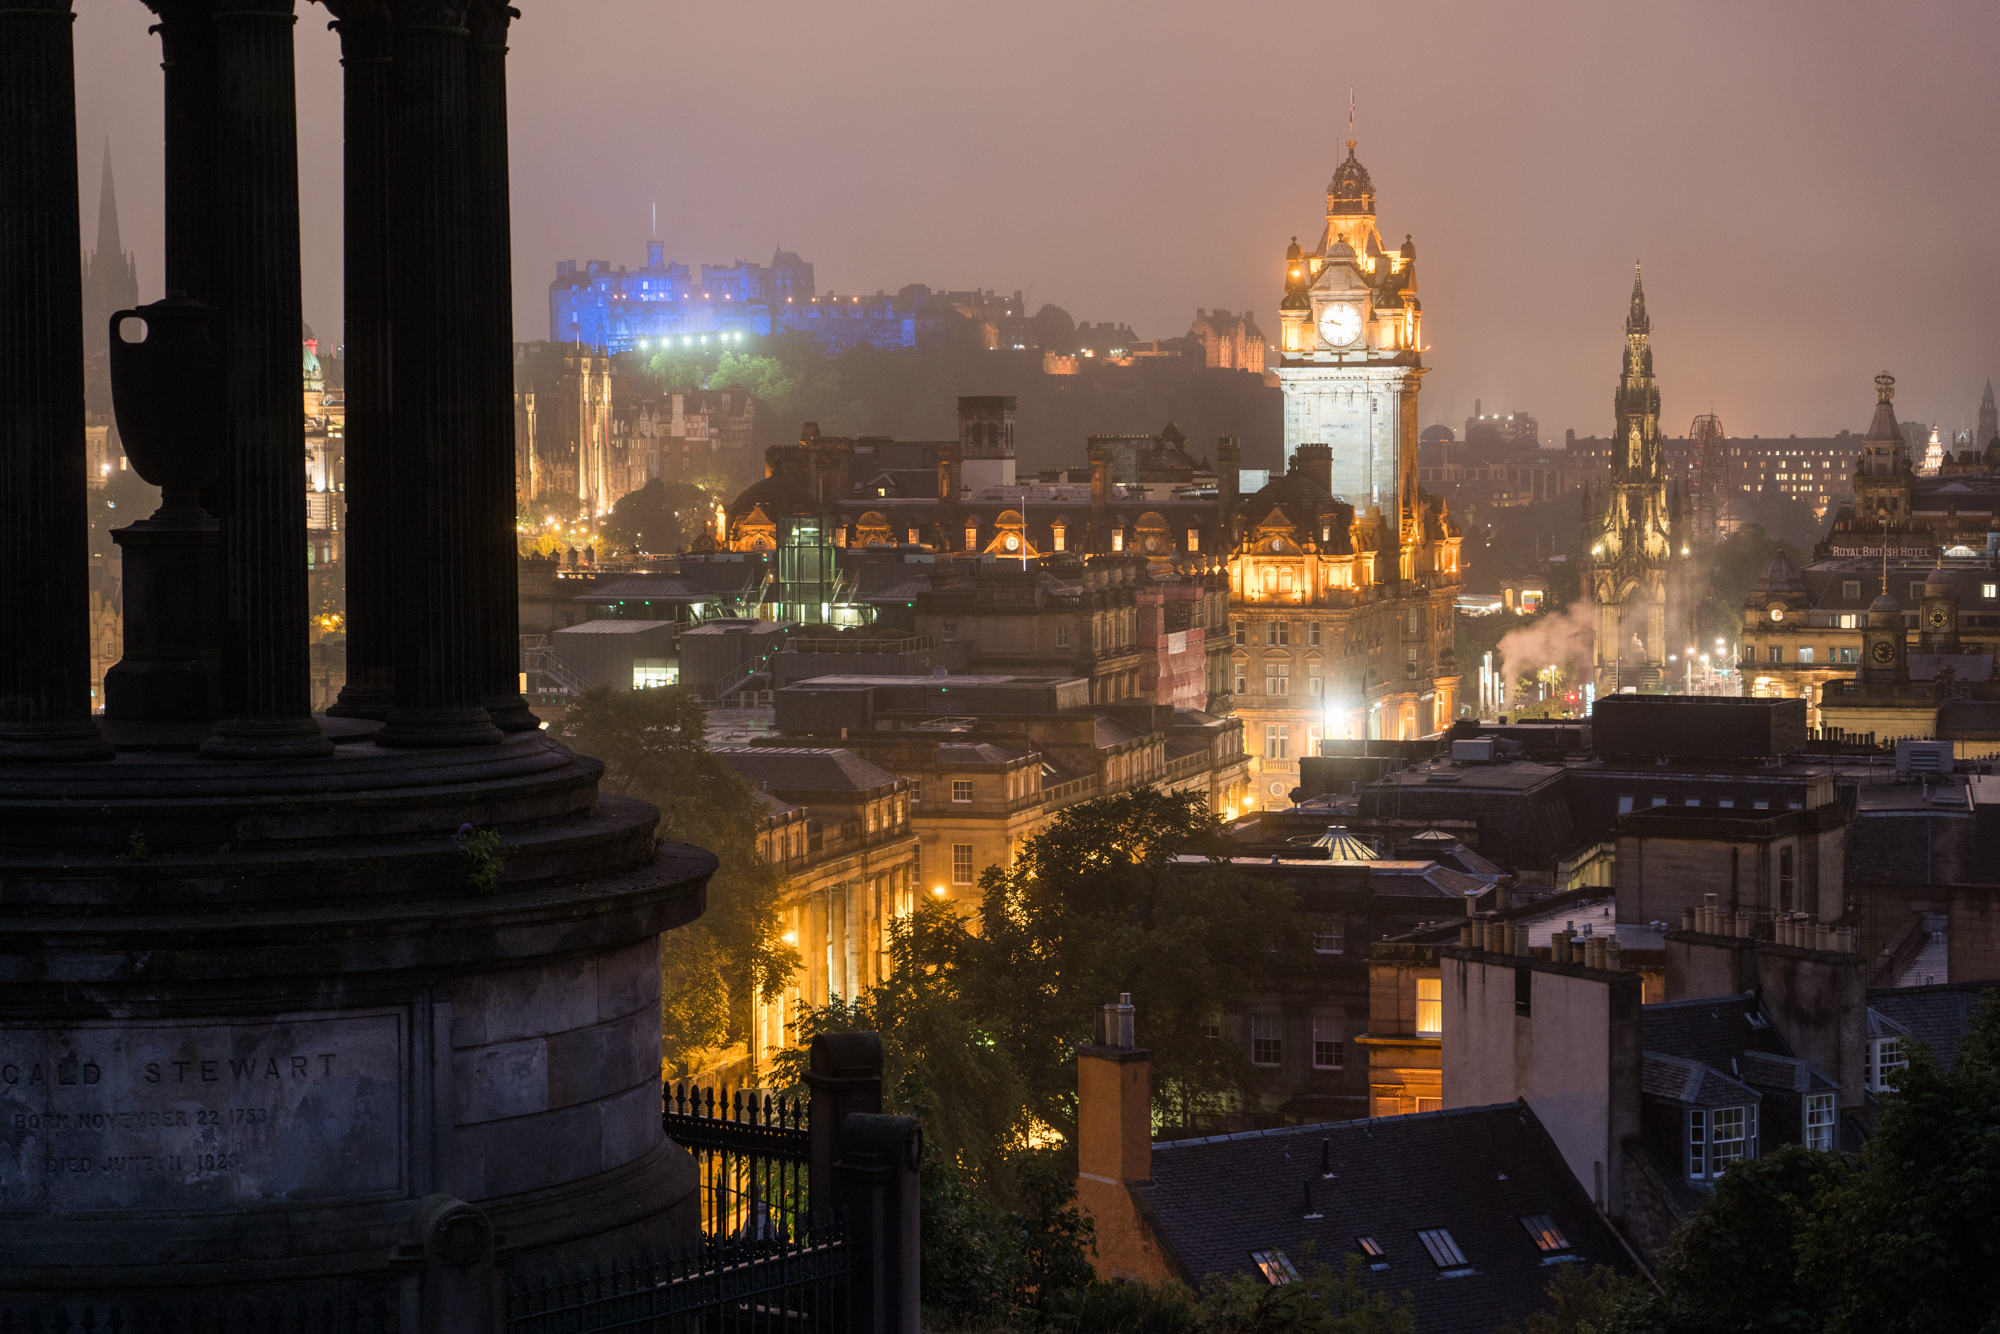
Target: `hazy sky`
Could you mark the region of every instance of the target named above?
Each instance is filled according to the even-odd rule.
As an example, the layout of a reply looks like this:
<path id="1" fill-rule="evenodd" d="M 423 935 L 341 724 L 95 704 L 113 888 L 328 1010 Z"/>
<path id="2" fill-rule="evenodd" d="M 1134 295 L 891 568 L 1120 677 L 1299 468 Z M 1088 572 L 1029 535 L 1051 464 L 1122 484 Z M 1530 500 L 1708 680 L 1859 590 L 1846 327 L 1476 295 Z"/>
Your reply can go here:
<path id="1" fill-rule="evenodd" d="M 813 261 L 822 291 L 982 286 L 1059 304 L 1080 320 L 1124 319 L 1144 338 L 1184 333 L 1196 307 L 1251 308 L 1274 337 L 1284 246 L 1315 239 L 1355 88 L 1360 156 L 1374 178 L 1385 235 L 1414 234 L 1430 350 L 1422 416 L 1458 425 L 1474 404 L 1536 414 L 1545 438 L 1607 431 L 1632 261 L 1644 259 L 1667 430 L 1712 407 L 1733 434 L 1820 434 L 1867 425 L 1877 371 L 1897 374 L 1900 414 L 1957 429 L 2000 364 L 1999 4 L 1834 2 L 1292 4 L 1011 0 L 981 7 L 901 0 L 708 4 L 631 0 L 517 0 L 511 76 L 517 338 L 547 337 L 546 287 L 560 258 L 642 265 L 653 203 L 669 256 L 688 262 L 766 261 L 777 242 Z M 137 251 L 143 300 L 160 295 L 159 56 L 139 0 L 79 0 L 79 118 L 86 241 L 93 234 L 103 136 L 112 138 L 126 246 Z M 321 7 L 302 3 L 298 31 L 306 317 L 324 337 L 339 327 L 340 154 L 338 50 Z"/>

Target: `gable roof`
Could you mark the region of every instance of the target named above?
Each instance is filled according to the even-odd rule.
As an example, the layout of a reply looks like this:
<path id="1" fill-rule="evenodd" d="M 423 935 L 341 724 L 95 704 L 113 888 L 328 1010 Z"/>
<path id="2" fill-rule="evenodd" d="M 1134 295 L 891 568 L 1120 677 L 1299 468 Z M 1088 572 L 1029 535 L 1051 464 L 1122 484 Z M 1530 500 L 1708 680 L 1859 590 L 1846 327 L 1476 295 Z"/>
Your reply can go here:
<path id="1" fill-rule="evenodd" d="M 1649 1056 L 1655 1053 L 1698 1062 L 1727 1073 L 1733 1061 L 1749 1050 L 1784 1056 L 1794 1055 L 1763 1013 L 1754 993 L 1744 992 L 1737 995 L 1652 1004 L 1641 1007 L 1642 1047 Z"/>
<path id="2" fill-rule="evenodd" d="M 755 786 L 780 794 L 831 793 L 863 793 L 897 783 L 897 776 L 845 749 L 813 747 L 715 747 L 714 752 Z"/>
<path id="3" fill-rule="evenodd" d="M 1251 1250 L 1280 1249 L 1297 1265 L 1306 1261 L 1305 1243 L 1314 1243 L 1314 1256 L 1340 1268 L 1363 1235 L 1376 1239 L 1388 1268 L 1361 1272 L 1368 1287 L 1395 1296 L 1411 1293 L 1417 1328 L 1427 1334 L 1487 1334 L 1498 1325 L 1543 1308 L 1552 1271 L 1521 1219 L 1549 1214 L 1570 1245 L 1566 1254 L 1629 1274 L 1633 1265 L 1525 1101 L 1447 1111 L 1311 1125 L 1154 1145 L 1151 1182 L 1131 1188 L 1163 1249 L 1190 1283 L 1252 1270 Z M 1446 1279 L 1418 1237 L 1419 1230 L 1448 1229 L 1471 1273 Z"/>
<path id="4" fill-rule="evenodd" d="M 2000 980 L 1905 988 L 1869 990 L 1867 999 L 1872 1018 L 1875 1014 L 1928 1045 L 1945 1071 L 1953 1070 L 1963 1037 L 1969 1030 L 1983 997 L 2000 992 Z"/>

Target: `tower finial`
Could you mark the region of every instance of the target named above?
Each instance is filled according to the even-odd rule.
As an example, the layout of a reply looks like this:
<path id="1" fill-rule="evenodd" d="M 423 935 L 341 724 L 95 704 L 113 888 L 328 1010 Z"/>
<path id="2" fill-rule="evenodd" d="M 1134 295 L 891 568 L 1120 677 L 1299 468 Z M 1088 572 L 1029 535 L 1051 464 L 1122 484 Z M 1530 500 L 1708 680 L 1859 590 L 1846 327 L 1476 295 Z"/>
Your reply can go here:
<path id="1" fill-rule="evenodd" d="M 1634 283 L 1626 327 L 1628 334 L 1649 332 L 1650 324 L 1644 297 L 1640 263 L 1635 261 Z"/>
<path id="2" fill-rule="evenodd" d="M 1875 377 L 1879 403 L 1888 403 L 1893 399 L 1895 379 L 1887 370 Z"/>

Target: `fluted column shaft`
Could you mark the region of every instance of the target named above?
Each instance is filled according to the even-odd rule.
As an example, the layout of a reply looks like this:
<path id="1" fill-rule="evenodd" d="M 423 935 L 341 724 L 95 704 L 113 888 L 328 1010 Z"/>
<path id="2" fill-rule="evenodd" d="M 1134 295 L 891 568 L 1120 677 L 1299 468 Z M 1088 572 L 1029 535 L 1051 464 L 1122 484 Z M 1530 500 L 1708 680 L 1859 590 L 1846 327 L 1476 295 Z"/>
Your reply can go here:
<path id="1" fill-rule="evenodd" d="M 399 555 L 395 587 L 395 701 L 376 743 L 403 747 L 450 747 L 497 743 L 501 736 L 484 707 L 481 571 L 478 436 L 485 418 L 475 409 L 481 378 L 475 342 L 474 241 L 469 187 L 466 0 L 391 0 L 394 34 L 390 191 L 391 349 L 394 513 Z"/>
<path id="2" fill-rule="evenodd" d="M 517 13 L 502 0 L 473 0 L 468 16 L 471 38 L 468 71 L 470 195 L 474 229 L 473 340 L 479 363 L 475 468 L 479 501 L 477 540 L 482 560 L 480 600 L 484 649 L 480 679 L 484 706 L 504 731 L 533 731 L 541 726 L 519 689 L 518 539 L 516 532 L 511 247 L 506 67 L 508 23 Z"/>
<path id="3" fill-rule="evenodd" d="M 382 719 L 393 702 L 394 583 L 392 558 L 388 179 L 392 42 L 386 10 L 377 5 L 346 5 L 340 21 L 344 94 L 344 347 L 346 423 L 346 682 L 329 714 Z"/>
<path id="4" fill-rule="evenodd" d="M 214 305 L 212 211 L 215 200 L 216 105 L 214 36 L 210 21 L 215 0 L 148 0 L 161 19 L 156 30 L 161 38 L 164 99 L 164 192 L 165 290 L 183 292 L 195 300 Z"/>
<path id="5" fill-rule="evenodd" d="M 0 657 L 0 759 L 102 759 L 112 754 L 90 713 L 86 491 L 83 456 L 84 385 L 72 18 L 69 0 L 0 0 L 0 623 L 15 642 Z"/>
<path id="6" fill-rule="evenodd" d="M 329 754 L 331 746 L 310 714 L 302 382 L 298 342 L 302 328 L 292 0 L 232 0 L 213 14 L 215 89 L 212 283 L 223 329 L 225 384 L 223 477 L 229 494 L 229 512 L 222 517 L 224 588 L 223 684 L 224 717 L 202 749 L 207 756 L 236 759 L 285 758 Z"/>

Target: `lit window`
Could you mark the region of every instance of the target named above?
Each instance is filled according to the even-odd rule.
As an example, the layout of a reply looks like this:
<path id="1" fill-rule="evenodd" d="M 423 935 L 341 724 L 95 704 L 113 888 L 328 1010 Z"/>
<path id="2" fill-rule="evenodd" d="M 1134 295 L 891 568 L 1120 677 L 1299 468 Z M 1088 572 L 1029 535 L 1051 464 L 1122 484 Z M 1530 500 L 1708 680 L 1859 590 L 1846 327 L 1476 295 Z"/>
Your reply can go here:
<path id="1" fill-rule="evenodd" d="M 1851 630 L 1858 628 L 1858 614 L 1852 613 L 1840 614 L 1838 621 L 1838 628 Z"/>
<path id="2" fill-rule="evenodd" d="M 1419 1230 L 1417 1235 L 1438 1268 L 1447 1270 L 1461 1268 L 1466 1265 L 1466 1259 L 1447 1229 L 1443 1229 Z"/>
<path id="3" fill-rule="evenodd" d="M 1422 1035 L 1437 1035 L 1441 1033 L 1442 1023 L 1442 996 L 1441 977 L 1421 977 L 1416 980 L 1416 1020 L 1418 1033 Z"/>
<path id="4" fill-rule="evenodd" d="M 1251 1038 L 1251 1059 L 1253 1065 L 1272 1067 L 1280 1065 L 1282 1057 L 1282 1016 L 1254 1013 L 1250 1018 Z"/>
<path id="5" fill-rule="evenodd" d="M 1834 1095 L 1829 1093 L 1807 1095 L 1804 1101 L 1803 1142 L 1807 1148 L 1825 1151 L 1834 1148 L 1834 1129 L 1836 1113 Z"/>
<path id="6" fill-rule="evenodd" d="M 1371 1270 L 1386 1270 L 1389 1266 L 1385 1252 L 1377 1240 L 1371 1236 L 1356 1237 L 1356 1245 L 1366 1259 Z"/>
<path id="7" fill-rule="evenodd" d="M 955 803 L 970 803 L 973 799 L 973 785 L 971 780 L 954 780 L 952 787 L 953 794 L 952 799 Z"/>
<path id="8" fill-rule="evenodd" d="M 1522 1217 L 1520 1221 L 1533 1239 L 1538 1250 L 1544 1253 L 1567 1251 L 1571 1247 L 1550 1214 L 1536 1214 Z"/>
<path id="9" fill-rule="evenodd" d="M 1815 651 L 1813 647 L 1803 645 L 1798 652 L 1798 658 L 1801 665 L 1812 665 L 1815 660 Z"/>
<path id="10" fill-rule="evenodd" d="M 1313 1019 L 1313 1065 L 1314 1069 L 1335 1070 L 1344 1069 L 1344 1021 L 1342 1017 L 1315 1015 Z"/>
<path id="11" fill-rule="evenodd" d="M 1283 1285 L 1297 1281 L 1299 1276 L 1293 1264 L 1282 1251 L 1271 1250 L 1250 1252 L 1253 1262 L 1271 1285 Z"/>
<path id="12" fill-rule="evenodd" d="M 971 844 L 953 844 L 953 883 L 959 885 L 970 885 L 974 883 L 973 870 L 973 850 Z"/>
<path id="13" fill-rule="evenodd" d="M 1112 532 L 1112 551 L 1121 553 L 1124 549 L 1124 534 L 1122 528 L 1115 528 Z"/>
<path id="14" fill-rule="evenodd" d="M 1287 725 L 1266 725 L 1264 755 L 1267 760 L 1287 760 L 1289 756 L 1289 729 Z"/>
<path id="15" fill-rule="evenodd" d="M 1981 598 L 1988 600 L 1993 600 L 2000 596 L 2000 584 L 1990 583 L 1984 583 L 1981 587 Z"/>
<path id="16" fill-rule="evenodd" d="M 1192 553 L 1200 551 L 1199 540 L 1199 530 L 1190 527 L 1187 531 L 1187 550 Z"/>
<path id="17" fill-rule="evenodd" d="M 1057 552 L 1064 552 L 1066 548 L 1066 529 L 1064 525 L 1058 524 L 1052 529 L 1053 549 Z"/>

